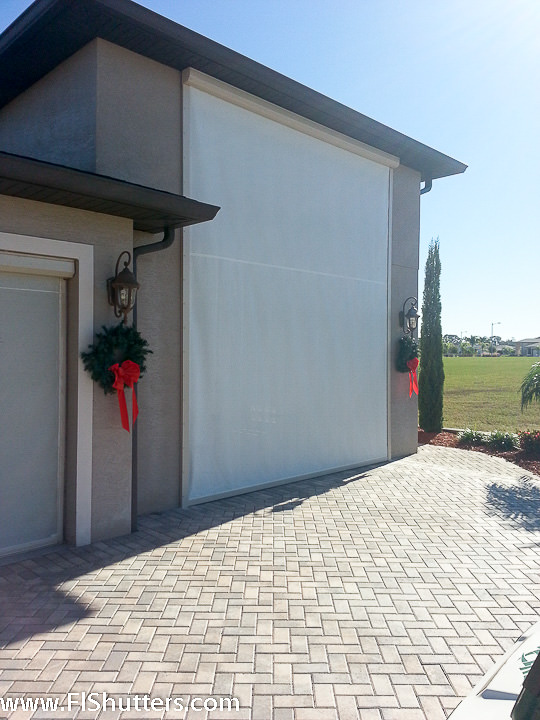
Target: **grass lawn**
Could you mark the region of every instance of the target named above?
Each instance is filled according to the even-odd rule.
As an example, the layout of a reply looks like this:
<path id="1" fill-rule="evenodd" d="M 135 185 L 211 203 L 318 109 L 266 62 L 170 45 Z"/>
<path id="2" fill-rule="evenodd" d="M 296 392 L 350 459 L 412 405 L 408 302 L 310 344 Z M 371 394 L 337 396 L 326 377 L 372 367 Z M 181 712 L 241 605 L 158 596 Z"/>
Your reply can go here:
<path id="1" fill-rule="evenodd" d="M 444 358 L 445 381 L 444 390 L 444 427 L 463 428 L 468 427 L 479 430 L 497 430 L 513 432 L 520 430 L 540 428 L 540 403 L 535 403 L 522 413 L 520 387 L 523 378 L 536 359 L 531 358 L 511 357 L 490 358 L 473 357 L 469 358 Z"/>

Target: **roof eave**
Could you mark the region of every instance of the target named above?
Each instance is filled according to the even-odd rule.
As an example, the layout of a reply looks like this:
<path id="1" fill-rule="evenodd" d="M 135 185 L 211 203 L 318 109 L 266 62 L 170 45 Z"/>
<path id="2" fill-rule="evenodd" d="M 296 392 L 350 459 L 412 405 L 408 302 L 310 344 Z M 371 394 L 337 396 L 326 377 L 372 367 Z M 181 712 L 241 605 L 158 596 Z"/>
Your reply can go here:
<path id="1" fill-rule="evenodd" d="M 88 42 L 97 36 L 179 70 L 190 66 L 252 94 L 388 153 L 399 157 L 401 163 L 420 172 L 423 180 L 433 179 L 465 172 L 466 165 L 325 96 L 293 80 L 129 0 L 36 0 L 0 37 L 0 107 L 6 103 Z"/>
<path id="2" fill-rule="evenodd" d="M 219 207 L 170 193 L 108 177 L 45 162 L 31 158 L 0 152 L 0 194 L 132 219 L 134 229 L 156 234 L 167 227 L 176 228 L 212 220 L 219 211 Z"/>

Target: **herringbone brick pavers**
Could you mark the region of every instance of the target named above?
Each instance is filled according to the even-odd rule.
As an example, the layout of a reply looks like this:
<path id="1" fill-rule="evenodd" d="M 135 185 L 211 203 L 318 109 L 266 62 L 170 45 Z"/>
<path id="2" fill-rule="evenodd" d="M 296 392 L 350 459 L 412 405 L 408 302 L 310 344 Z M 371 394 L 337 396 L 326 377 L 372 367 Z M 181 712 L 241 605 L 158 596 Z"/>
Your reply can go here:
<path id="1" fill-rule="evenodd" d="M 64 710 L 0 711 L 0 718 L 201 718 L 252 720 L 443 720 L 490 666 L 536 619 L 540 606 L 540 519 L 539 515 L 540 480 L 507 463 L 482 454 L 443 448 L 422 447 L 416 456 L 358 473 L 339 473 L 194 507 L 142 517 L 139 531 L 131 536 L 78 549 L 59 548 L 0 567 L 0 698 L 58 698 Z M 237 712 L 165 709 L 166 699 L 236 697 L 240 708 Z M 81 707 L 82 694 L 104 693 L 108 703 L 99 707 Z M 134 698 L 159 701 L 152 707 L 136 707 Z"/>

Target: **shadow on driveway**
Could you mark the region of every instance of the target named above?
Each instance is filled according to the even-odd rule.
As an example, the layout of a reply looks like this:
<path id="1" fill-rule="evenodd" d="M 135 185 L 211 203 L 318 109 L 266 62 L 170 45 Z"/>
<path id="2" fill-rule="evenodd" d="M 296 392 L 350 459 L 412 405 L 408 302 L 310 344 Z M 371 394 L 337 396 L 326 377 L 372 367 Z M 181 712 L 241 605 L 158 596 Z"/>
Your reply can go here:
<path id="1" fill-rule="evenodd" d="M 489 486 L 486 501 L 489 508 L 489 514 L 499 516 L 511 522 L 514 526 L 531 532 L 540 530 L 540 486 L 526 476 L 522 476 L 517 483 L 509 485 L 494 483 Z"/>
<path id="2" fill-rule="evenodd" d="M 320 495 L 366 477 L 367 472 L 377 466 L 363 467 L 361 474 L 354 470 L 338 472 L 323 476 L 291 483 L 186 508 L 140 516 L 138 531 L 129 535 L 79 548 L 64 546 L 57 546 L 16 558 L 4 558 L 0 566 L 0 648 L 12 647 L 37 634 L 72 626 L 77 620 L 97 614 L 91 603 L 96 596 L 108 593 L 107 578 L 98 574 L 103 568 L 184 539 L 234 520 L 245 515 L 266 509 L 273 513 L 291 511 L 308 498 Z M 96 578 L 90 577 L 83 597 L 76 578 L 96 573 Z M 174 546 L 163 551 L 174 553 Z"/>

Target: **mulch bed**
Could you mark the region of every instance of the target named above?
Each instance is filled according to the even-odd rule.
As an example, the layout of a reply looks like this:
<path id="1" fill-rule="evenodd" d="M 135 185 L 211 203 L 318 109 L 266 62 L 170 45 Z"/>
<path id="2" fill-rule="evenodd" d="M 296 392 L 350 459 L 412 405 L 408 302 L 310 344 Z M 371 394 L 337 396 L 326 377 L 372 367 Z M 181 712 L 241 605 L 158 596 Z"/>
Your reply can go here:
<path id="1" fill-rule="evenodd" d="M 517 450 L 506 452 L 500 452 L 485 446 L 467 446 L 459 445 L 457 434 L 445 431 L 437 433 L 427 432 L 419 429 L 418 434 L 418 444 L 421 445 L 427 444 L 448 447 L 459 447 L 463 449 L 479 452 L 502 458 L 519 466 L 539 476 L 540 476 L 540 457 L 527 454 L 522 450 Z"/>

